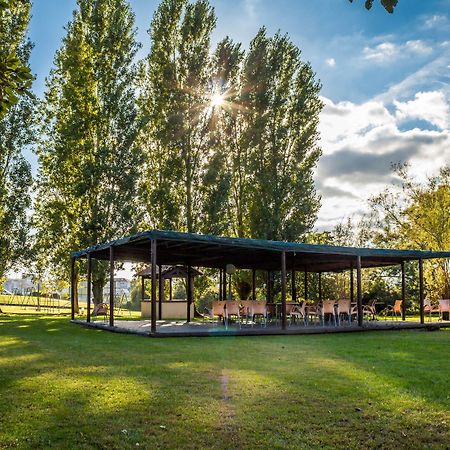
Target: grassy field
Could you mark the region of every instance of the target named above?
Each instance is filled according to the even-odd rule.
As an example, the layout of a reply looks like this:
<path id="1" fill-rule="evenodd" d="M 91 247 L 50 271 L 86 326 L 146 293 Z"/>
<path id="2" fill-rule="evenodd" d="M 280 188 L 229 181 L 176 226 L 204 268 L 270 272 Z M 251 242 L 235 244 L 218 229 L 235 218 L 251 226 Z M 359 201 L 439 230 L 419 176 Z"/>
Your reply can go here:
<path id="1" fill-rule="evenodd" d="M 450 359 L 448 355 L 450 331 L 429 332 L 419 331 L 381 332 L 341 335 L 256 337 L 175 338 L 155 339 L 115 334 L 71 325 L 65 317 L 3 316 L 0 320 L 0 448 L 193 448 L 447 448 L 450 441 Z"/>

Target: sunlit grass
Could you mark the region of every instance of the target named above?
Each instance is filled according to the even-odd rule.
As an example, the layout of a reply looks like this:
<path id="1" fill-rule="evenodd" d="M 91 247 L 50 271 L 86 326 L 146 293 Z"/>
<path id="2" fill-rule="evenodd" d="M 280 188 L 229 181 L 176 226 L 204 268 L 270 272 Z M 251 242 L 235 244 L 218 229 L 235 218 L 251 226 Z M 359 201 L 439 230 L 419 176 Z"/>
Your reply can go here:
<path id="1" fill-rule="evenodd" d="M 445 448 L 450 440 L 450 392 L 448 388 L 450 331 L 427 332 L 419 331 L 382 332 L 339 335 L 189 338 L 155 339 L 115 334 L 73 325 L 65 317 L 0 316 L 0 448 L 353 448 Z"/>

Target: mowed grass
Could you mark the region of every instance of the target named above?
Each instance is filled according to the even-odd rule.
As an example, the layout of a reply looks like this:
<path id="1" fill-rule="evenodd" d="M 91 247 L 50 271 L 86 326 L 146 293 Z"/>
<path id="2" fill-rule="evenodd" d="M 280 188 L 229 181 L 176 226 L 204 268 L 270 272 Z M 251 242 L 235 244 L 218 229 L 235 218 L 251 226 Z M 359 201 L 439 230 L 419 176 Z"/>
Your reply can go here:
<path id="1" fill-rule="evenodd" d="M 450 331 L 429 332 L 421 331 L 377 332 L 343 335 L 183 338 L 152 339 L 88 329 L 72 324 L 64 317 L 3 316 L 0 320 L 0 448 L 55 448 L 59 449 L 118 448 L 193 448 L 271 448 L 448 448 L 450 441 L 450 360 L 449 355 Z"/>

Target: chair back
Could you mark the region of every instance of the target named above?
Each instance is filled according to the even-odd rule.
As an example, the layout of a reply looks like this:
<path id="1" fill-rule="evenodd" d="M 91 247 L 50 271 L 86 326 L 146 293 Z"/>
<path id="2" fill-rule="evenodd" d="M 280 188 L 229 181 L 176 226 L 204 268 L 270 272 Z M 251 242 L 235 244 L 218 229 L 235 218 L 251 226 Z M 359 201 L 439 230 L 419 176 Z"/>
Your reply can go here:
<path id="1" fill-rule="evenodd" d="M 338 314 L 344 313 L 346 314 L 350 314 L 351 306 L 351 300 L 349 299 L 340 299 L 342 300 L 338 300 L 337 308 Z"/>
<path id="2" fill-rule="evenodd" d="M 393 308 L 394 313 L 401 313 L 401 309 L 403 301 L 401 300 L 395 300 L 395 302 Z"/>
<path id="3" fill-rule="evenodd" d="M 240 316 L 239 306 L 240 302 L 232 300 L 228 300 L 230 301 L 225 301 L 226 313 L 227 316 L 234 315 Z"/>
<path id="4" fill-rule="evenodd" d="M 324 302 L 323 300 L 322 310 L 322 314 L 333 314 L 335 313 L 334 309 L 335 301 L 333 300 L 325 300 Z"/>
<path id="5" fill-rule="evenodd" d="M 251 300 L 242 300 L 238 302 L 242 308 L 242 311 L 245 316 L 247 316 L 251 314 L 251 310 L 253 301 Z"/>
<path id="6" fill-rule="evenodd" d="M 101 303 L 96 305 L 95 304 L 92 314 L 93 316 L 100 315 L 108 315 L 109 305 L 105 303 Z"/>
<path id="7" fill-rule="evenodd" d="M 225 301 L 213 301 L 212 304 L 212 312 L 213 316 L 222 316 L 224 315 L 224 311 Z"/>
<path id="8" fill-rule="evenodd" d="M 305 316 L 306 312 L 306 307 L 307 305 L 305 301 L 302 302 L 294 305 L 293 306 L 291 311 L 291 315 L 293 313 L 299 313 L 303 316 Z"/>
<path id="9" fill-rule="evenodd" d="M 450 312 L 450 299 L 443 299 L 439 300 L 439 310 L 442 312 Z"/>
<path id="10" fill-rule="evenodd" d="M 296 306 L 296 304 L 292 303 L 286 303 L 286 315 L 290 315 L 292 311 Z"/>
<path id="11" fill-rule="evenodd" d="M 251 303 L 251 307 L 250 311 L 252 315 L 258 314 L 259 315 L 264 315 L 264 317 L 267 313 L 267 308 L 266 301 L 252 301 Z"/>

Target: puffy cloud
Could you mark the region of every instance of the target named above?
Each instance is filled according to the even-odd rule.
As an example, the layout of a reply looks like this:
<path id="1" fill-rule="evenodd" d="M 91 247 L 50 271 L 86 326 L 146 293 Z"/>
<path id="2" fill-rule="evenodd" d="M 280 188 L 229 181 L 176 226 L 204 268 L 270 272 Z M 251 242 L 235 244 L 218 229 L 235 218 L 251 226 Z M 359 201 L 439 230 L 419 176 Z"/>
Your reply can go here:
<path id="1" fill-rule="evenodd" d="M 426 18 L 424 21 L 424 27 L 430 29 L 440 27 L 447 24 L 448 23 L 448 19 L 446 15 L 444 14 L 436 14 Z"/>
<path id="2" fill-rule="evenodd" d="M 404 48 L 414 53 L 419 54 L 428 54 L 432 53 L 433 49 L 429 46 L 425 44 L 422 40 L 410 40 L 405 43 Z"/>
<path id="3" fill-rule="evenodd" d="M 395 100 L 394 104 L 396 108 L 396 116 L 400 121 L 413 120 L 425 120 L 439 128 L 442 129 L 448 128 L 450 121 L 450 109 L 445 95 L 443 92 L 435 91 L 430 92 L 417 92 L 414 99 L 406 102 L 400 102 Z"/>
<path id="4" fill-rule="evenodd" d="M 378 101 L 369 101 L 361 104 L 357 104 L 346 101 L 335 103 L 326 98 L 321 98 L 325 105 L 320 121 L 319 128 L 322 138 L 327 144 L 323 151 L 326 153 L 331 152 L 346 144 L 348 138 L 353 139 L 362 133 L 366 133 L 375 127 L 388 124 L 395 122 L 395 117 L 391 115 L 382 102 Z"/>
<path id="5" fill-rule="evenodd" d="M 327 58 L 325 62 L 326 62 L 326 64 L 330 67 L 335 67 L 336 63 L 336 62 L 334 58 Z"/>
<path id="6" fill-rule="evenodd" d="M 432 92 L 419 92 L 407 101 L 384 101 L 376 98 L 360 104 L 349 102 L 335 102 L 323 97 L 325 105 L 322 113 L 319 128 L 322 139 L 323 155 L 319 162 L 316 173 L 317 189 L 322 196 L 322 205 L 317 224 L 318 229 L 329 229 L 338 222 L 350 216 L 358 218 L 367 206 L 367 198 L 383 190 L 386 185 L 395 182 L 396 178 L 391 169 L 392 164 L 407 162 L 411 164 L 411 173 L 421 179 L 434 173 L 445 164 L 450 164 L 449 104 L 443 91 Z M 404 130 L 401 125 L 413 120 L 425 120 L 435 125 L 439 130 L 422 129 L 416 125 Z"/>
<path id="7" fill-rule="evenodd" d="M 383 42 L 373 47 L 366 46 L 363 50 L 363 55 L 364 59 L 379 63 L 383 63 L 388 62 L 400 57 L 406 57 L 412 54 L 417 55 L 430 55 L 434 50 L 422 40 L 409 40 L 402 44 L 397 44 L 390 42 Z"/>
<path id="8" fill-rule="evenodd" d="M 383 62 L 391 59 L 398 55 L 399 51 L 399 47 L 392 43 L 388 42 L 384 42 L 372 48 L 366 46 L 363 50 L 363 54 L 365 59 L 372 60 L 379 62 Z"/>

